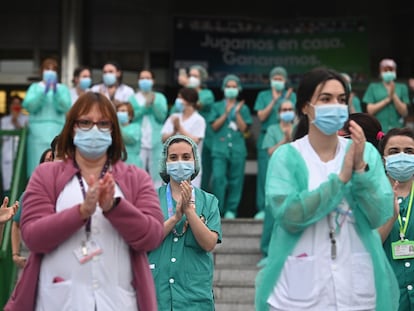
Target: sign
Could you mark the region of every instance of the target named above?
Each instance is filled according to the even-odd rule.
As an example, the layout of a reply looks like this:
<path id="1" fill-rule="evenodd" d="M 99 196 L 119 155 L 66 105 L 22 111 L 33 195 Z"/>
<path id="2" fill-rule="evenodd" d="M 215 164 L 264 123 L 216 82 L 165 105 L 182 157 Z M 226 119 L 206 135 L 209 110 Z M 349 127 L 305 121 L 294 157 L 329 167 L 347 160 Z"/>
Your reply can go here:
<path id="1" fill-rule="evenodd" d="M 175 81 L 179 70 L 195 64 L 204 65 L 209 73 L 208 86 L 221 86 L 221 82 L 225 75 L 232 73 L 238 75 L 241 79 L 243 87 L 250 88 L 265 87 L 269 85 L 269 71 L 276 66 L 283 66 L 288 72 L 291 83 L 296 84 L 302 73 L 318 66 L 325 66 L 350 75 L 354 83 L 363 82 L 369 78 L 369 58 L 368 39 L 365 22 L 357 19 L 335 20 L 294 20 L 279 22 L 210 17 L 176 17 L 174 21 L 174 48 L 173 53 L 174 79 Z"/>

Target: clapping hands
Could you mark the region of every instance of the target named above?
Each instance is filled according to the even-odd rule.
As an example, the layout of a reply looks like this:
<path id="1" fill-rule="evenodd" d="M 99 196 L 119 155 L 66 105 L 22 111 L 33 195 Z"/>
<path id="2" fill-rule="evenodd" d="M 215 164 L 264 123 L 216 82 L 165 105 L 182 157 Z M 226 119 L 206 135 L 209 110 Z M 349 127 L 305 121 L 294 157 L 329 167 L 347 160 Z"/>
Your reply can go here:
<path id="1" fill-rule="evenodd" d="M 15 202 L 12 206 L 8 207 L 9 202 L 9 198 L 6 196 L 3 200 L 3 202 L 0 209 L 0 224 L 3 224 L 10 220 L 14 215 L 17 211 L 19 204 L 18 200 L 17 202 L 16 200 Z"/>

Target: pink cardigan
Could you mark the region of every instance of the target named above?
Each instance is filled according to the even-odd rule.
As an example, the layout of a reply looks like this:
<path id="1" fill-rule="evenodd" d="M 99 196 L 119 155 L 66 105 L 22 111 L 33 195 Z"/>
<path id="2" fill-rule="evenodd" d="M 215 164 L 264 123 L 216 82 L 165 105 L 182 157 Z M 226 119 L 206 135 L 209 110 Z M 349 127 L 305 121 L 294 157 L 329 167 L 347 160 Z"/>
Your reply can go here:
<path id="1" fill-rule="evenodd" d="M 4 311 L 29 311 L 35 309 L 39 273 L 43 254 L 52 251 L 70 236 L 84 225 L 84 221 L 79 216 L 79 205 L 55 214 L 55 204 L 58 196 L 66 184 L 71 180 L 78 170 L 70 159 L 63 162 L 48 162 L 38 166 L 31 177 L 24 195 L 21 223 L 22 236 L 31 252 L 27 263 L 11 297 L 5 307 Z M 114 227 L 121 235 L 129 246 L 132 266 L 134 275 L 133 284 L 137 294 L 137 304 L 140 311 L 157 311 L 157 305 L 153 279 L 147 258 L 147 252 L 156 248 L 160 245 L 163 239 L 163 216 L 160 206 L 159 200 L 150 177 L 145 171 L 119 161 L 111 167 L 114 178 L 125 196 L 116 207 L 105 215 Z"/>

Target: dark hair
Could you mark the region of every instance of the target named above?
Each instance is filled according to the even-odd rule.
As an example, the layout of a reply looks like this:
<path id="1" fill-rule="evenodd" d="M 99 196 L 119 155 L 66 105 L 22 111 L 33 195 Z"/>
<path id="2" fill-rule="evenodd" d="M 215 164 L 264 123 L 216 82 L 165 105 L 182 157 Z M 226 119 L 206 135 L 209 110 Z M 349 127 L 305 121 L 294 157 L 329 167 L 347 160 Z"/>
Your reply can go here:
<path id="1" fill-rule="evenodd" d="M 22 104 L 23 98 L 18 95 L 12 95 L 11 97 L 10 95 L 9 101 L 9 105 L 11 105 L 12 104 L 15 99 L 16 101 L 16 99 L 20 101 L 20 104 Z"/>
<path id="2" fill-rule="evenodd" d="M 301 79 L 296 93 L 297 97 L 296 106 L 296 111 L 299 118 L 299 122 L 296 128 L 294 135 L 294 140 L 300 138 L 304 136 L 308 133 L 309 127 L 309 123 L 308 118 L 303 112 L 303 108 L 310 103 L 313 96 L 320 85 L 323 86 L 327 81 L 332 80 L 336 80 L 340 82 L 343 86 L 346 94 L 346 102 L 348 102 L 349 94 L 349 88 L 347 83 L 344 79 L 342 75 L 334 70 L 322 67 L 318 67 L 311 70 L 304 74 Z"/>
<path id="3" fill-rule="evenodd" d="M 149 72 L 151 76 L 151 78 L 155 80 L 155 74 L 152 70 L 148 69 L 141 69 L 138 74 L 138 78 L 140 77 L 141 73 L 145 71 L 145 72 Z"/>
<path id="4" fill-rule="evenodd" d="M 59 135 L 57 143 L 57 152 L 62 158 L 65 157 L 74 158 L 76 148 L 73 142 L 74 134 L 75 122 L 80 116 L 89 112 L 93 106 L 97 106 L 104 117 L 108 118 L 112 124 L 112 130 L 111 134 L 112 138 L 112 143 L 107 151 L 108 157 L 112 164 L 121 159 L 126 161 L 126 150 L 123 141 L 118 121 L 116 112 L 112 103 L 105 95 L 94 92 L 86 92 L 77 99 L 67 114 L 65 124 L 62 131 Z"/>
<path id="5" fill-rule="evenodd" d="M 58 71 L 59 67 L 58 62 L 55 58 L 51 57 L 49 57 L 43 60 L 40 68 L 41 74 L 43 70 L 48 67 L 51 66 L 55 69 L 54 70 Z"/>
<path id="6" fill-rule="evenodd" d="M 382 157 L 384 155 L 385 147 L 387 144 L 390 138 L 396 136 L 406 136 L 414 140 L 414 132 L 411 128 L 406 127 L 402 128 L 393 128 L 389 130 L 380 142 L 378 146 L 378 149 Z"/>
<path id="7" fill-rule="evenodd" d="M 52 158 L 54 158 L 53 151 L 51 148 L 49 148 L 45 150 L 41 155 L 39 163 L 40 164 L 45 162 L 47 154 L 50 152 L 52 152 Z"/>
<path id="8" fill-rule="evenodd" d="M 178 92 L 179 96 L 180 94 L 182 98 L 188 102 L 195 108 L 197 107 L 197 103 L 199 99 L 198 93 L 194 88 L 182 87 Z"/>
<path id="9" fill-rule="evenodd" d="M 82 71 L 87 70 L 91 73 L 92 73 L 91 69 L 87 66 L 82 66 L 84 65 L 80 66 L 74 69 L 73 74 L 72 83 L 76 83 L 74 81 L 74 79 L 79 77 Z"/>
<path id="10" fill-rule="evenodd" d="M 350 120 L 355 121 L 363 130 L 367 141 L 371 143 L 378 149 L 378 145 L 380 141 L 384 135 L 381 124 L 376 117 L 367 113 L 353 113 L 349 115 L 349 119 L 345 123 L 343 129 L 344 134 L 349 134 L 349 126 Z"/>
<path id="11" fill-rule="evenodd" d="M 107 65 L 111 65 L 115 67 L 117 71 L 120 71 L 120 74 L 119 79 L 117 76 L 117 80 L 119 84 L 121 84 L 123 79 L 123 75 L 120 64 L 118 62 L 114 61 L 107 61 L 103 64 L 102 69 Z"/>

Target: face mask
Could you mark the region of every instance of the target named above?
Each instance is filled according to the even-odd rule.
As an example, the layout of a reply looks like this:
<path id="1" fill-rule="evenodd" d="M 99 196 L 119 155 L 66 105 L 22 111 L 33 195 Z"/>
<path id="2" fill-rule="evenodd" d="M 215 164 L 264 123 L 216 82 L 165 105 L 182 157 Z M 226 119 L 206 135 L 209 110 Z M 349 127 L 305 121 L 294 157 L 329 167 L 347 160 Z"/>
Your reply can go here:
<path id="1" fill-rule="evenodd" d="M 271 87 L 275 89 L 277 91 L 282 91 L 285 87 L 285 82 L 283 81 L 275 80 L 271 80 Z"/>
<path id="2" fill-rule="evenodd" d="M 80 89 L 85 90 L 86 90 L 90 87 L 92 82 L 91 78 L 87 77 L 84 77 L 80 79 L 79 84 Z"/>
<path id="3" fill-rule="evenodd" d="M 233 99 L 237 97 L 239 92 L 240 91 L 236 88 L 225 88 L 224 90 L 224 94 L 225 98 Z"/>
<path id="4" fill-rule="evenodd" d="M 57 79 L 57 75 L 56 71 L 50 70 L 44 70 L 43 73 L 43 81 L 50 83 L 56 83 Z"/>
<path id="5" fill-rule="evenodd" d="M 173 162 L 167 162 L 166 165 L 166 169 L 167 173 L 173 180 L 177 182 L 181 182 L 185 180 L 189 180 L 191 176 L 195 172 L 194 163 L 193 161 L 177 161 Z"/>
<path id="6" fill-rule="evenodd" d="M 327 135 L 331 135 L 335 133 L 342 128 L 345 122 L 348 118 L 348 106 L 340 104 L 323 104 L 319 105 L 312 105 L 315 110 L 315 118 L 312 122 L 320 131 Z"/>
<path id="7" fill-rule="evenodd" d="M 190 76 L 188 80 L 188 84 L 187 86 L 191 88 L 197 88 L 199 87 L 201 83 L 200 79 L 192 76 Z"/>
<path id="8" fill-rule="evenodd" d="M 385 157 L 385 165 L 386 171 L 389 176 L 395 180 L 402 182 L 408 181 L 413 176 L 414 172 L 414 155 L 407 154 L 403 152 L 391 155 Z"/>
<path id="9" fill-rule="evenodd" d="M 20 106 L 15 106 L 11 107 L 11 110 L 17 113 L 20 113 L 22 109 L 22 107 Z"/>
<path id="10" fill-rule="evenodd" d="M 284 111 L 279 114 L 280 119 L 285 122 L 292 122 L 294 120 L 295 116 L 295 112 L 293 111 Z"/>
<path id="11" fill-rule="evenodd" d="M 118 120 L 120 124 L 125 124 L 129 122 L 129 116 L 127 111 L 118 111 L 117 114 Z"/>
<path id="12" fill-rule="evenodd" d="M 395 80 L 396 78 L 396 73 L 393 71 L 385 71 L 387 72 L 382 72 L 381 74 L 382 78 L 385 83 L 388 83 Z"/>
<path id="13" fill-rule="evenodd" d="M 96 159 L 103 155 L 107 150 L 112 143 L 111 131 L 103 132 L 98 129 L 95 124 L 91 129 L 86 131 L 78 129 L 75 129 L 74 144 L 82 155 L 86 158 L 91 159 Z"/>
<path id="14" fill-rule="evenodd" d="M 178 112 L 182 112 L 184 110 L 184 106 L 183 102 L 181 98 L 176 98 L 174 105 L 176 109 Z"/>
<path id="15" fill-rule="evenodd" d="M 153 85 L 153 81 L 150 79 L 139 79 L 138 82 L 138 86 L 143 92 L 147 92 L 151 91 Z"/>
<path id="16" fill-rule="evenodd" d="M 115 84 L 117 80 L 115 73 L 107 73 L 103 74 L 103 81 L 106 86 L 111 86 Z"/>

